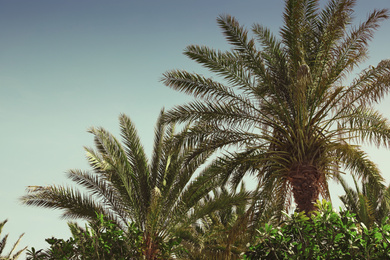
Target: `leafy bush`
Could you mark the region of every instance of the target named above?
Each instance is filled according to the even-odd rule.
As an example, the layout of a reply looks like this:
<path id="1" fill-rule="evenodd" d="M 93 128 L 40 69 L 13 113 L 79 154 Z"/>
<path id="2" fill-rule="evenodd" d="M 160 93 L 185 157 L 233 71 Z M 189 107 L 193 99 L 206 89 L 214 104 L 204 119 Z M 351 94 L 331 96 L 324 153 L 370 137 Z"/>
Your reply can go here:
<path id="1" fill-rule="evenodd" d="M 259 230 L 258 242 L 256 245 L 252 245 L 246 253 L 243 259 L 390 259 L 390 225 L 387 224 L 387 217 L 380 225 L 376 224 L 373 228 L 369 229 L 363 224 L 357 222 L 355 215 L 347 211 L 335 212 L 329 202 L 324 201 L 317 204 L 318 210 L 309 216 L 303 213 L 295 213 L 287 218 L 280 226 L 274 226 L 267 224 Z"/>
<path id="2" fill-rule="evenodd" d="M 137 259 L 141 256 L 142 234 L 136 227 L 134 224 L 130 224 L 126 233 L 120 229 L 113 222 L 104 219 L 103 215 L 98 215 L 96 221 L 92 222 L 84 229 L 73 223 L 68 224 L 72 234 L 72 237 L 66 240 L 55 238 L 49 238 L 45 240 L 50 244 L 50 248 L 46 250 L 35 250 L 35 247 L 28 251 L 28 259 L 87 259 Z"/>

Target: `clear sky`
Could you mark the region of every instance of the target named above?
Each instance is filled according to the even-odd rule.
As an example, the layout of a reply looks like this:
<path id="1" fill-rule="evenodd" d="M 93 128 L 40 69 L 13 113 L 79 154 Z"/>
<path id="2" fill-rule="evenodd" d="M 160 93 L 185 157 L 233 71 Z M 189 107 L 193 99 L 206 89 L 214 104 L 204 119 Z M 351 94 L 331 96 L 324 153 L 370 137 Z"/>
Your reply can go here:
<path id="1" fill-rule="evenodd" d="M 10 233 L 9 244 L 13 243 L 21 233 L 26 232 L 20 246 L 47 248 L 45 238 L 51 237 L 66 238 L 70 236 L 65 220 L 60 219 L 60 212 L 51 210 L 20 205 L 18 198 L 24 194 L 27 185 L 68 184 L 64 173 L 71 168 L 89 169 L 85 159 L 83 146 L 93 146 L 93 137 L 85 131 L 91 126 L 102 126 L 118 136 L 118 115 L 123 112 L 130 116 L 136 125 L 147 153 L 151 153 L 155 121 L 161 108 L 169 108 L 186 102 L 189 98 L 166 87 L 159 81 L 165 71 L 178 68 L 203 73 L 208 73 L 181 53 L 188 44 L 206 45 L 218 49 L 230 49 L 215 21 L 219 14 L 231 14 L 249 28 L 254 23 L 265 25 L 276 33 L 282 24 L 283 0 L 256 0 L 167 0 L 163 1 L 99 0 L 0 0 L 0 175 L 0 220 L 10 219 L 3 232 Z M 390 20 L 382 24 L 370 46 L 370 58 L 363 66 L 375 65 L 382 59 L 390 59 Z M 359 0 L 356 9 L 356 23 L 365 18 L 368 11 L 377 8 L 390 8 L 390 0 Z M 390 181 L 390 151 L 374 148 L 368 148 L 371 157 L 379 166 L 386 179 Z M 379 107 L 381 112 L 390 118 L 390 99 L 386 98 Z M 340 186 L 332 185 L 333 198 L 342 193 Z"/>

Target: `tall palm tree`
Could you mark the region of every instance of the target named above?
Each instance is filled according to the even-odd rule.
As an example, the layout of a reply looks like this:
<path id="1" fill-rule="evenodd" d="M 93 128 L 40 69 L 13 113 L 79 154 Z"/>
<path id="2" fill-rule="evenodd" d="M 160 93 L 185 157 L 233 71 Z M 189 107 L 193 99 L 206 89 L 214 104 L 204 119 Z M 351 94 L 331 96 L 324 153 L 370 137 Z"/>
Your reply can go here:
<path id="1" fill-rule="evenodd" d="M 27 246 L 20 250 L 14 253 L 20 241 L 24 234 L 20 235 L 18 239 L 14 244 L 8 254 L 4 255 L 2 255 L 7 242 L 8 236 L 8 234 L 7 233 L 0 241 L 0 260 L 15 260 L 19 258 L 23 251 L 27 249 Z M 7 222 L 7 220 L 4 220 L 4 221 L 0 223 L 0 235 L 1 235 L 3 227 Z"/>
<path id="2" fill-rule="evenodd" d="M 92 222 L 96 217 L 96 213 L 102 214 L 126 231 L 127 222 L 136 223 L 143 234 L 143 253 L 146 259 L 155 259 L 163 254 L 162 246 L 174 237 L 174 232 L 178 225 L 188 225 L 207 214 L 222 207 L 235 205 L 245 202 L 249 197 L 249 193 L 226 197 L 220 202 L 214 201 L 202 210 L 196 210 L 196 205 L 217 185 L 212 166 L 206 167 L 194 178 L 197 171 L 209 157 L 209 152 L 201 153 L 187 160 L 195 146 L 189 145 L 184 146 L 184 137 L 189 128 L 187 125 L 176 137 L 174 124 L 167 124 L 163 122 L 164 115 L 162 111 L 157 122 L 152 160 L 148 162 L 134 125 L 128 117 L 122 114 L 119 118 L 123 145 L 113 136 L 103 128 L 92 128 L 88 131 L 94 135 L 96 150 L 85 148 L 88 160 L 94 172 L 86 172 L 79 170 L 72 170 L 68 171 L 68 177 L 86 190 L 85 194 L 77 189 L 54 185 L 46 187 L 36 186 L 28 188 L 28 194 L 20 198 L 24 204 L 41 207 L 64 210 L 63 216 L 69 218 L 81 218 Z"/>
<path id="3" fill-rule="evenodd" d="M 344 195 L 340 196 L 340 199 L 344 205 L 345 208 L 356 215 L 356 219 L 361 222 L 364 223 L 367 228 L 373 227 L 374 223 L 380 224 L 386 217 L 390 217 L 390 185 L 381 189 L 377 189 L 376 185 L 372 185 L 369 181 L 363 181 L 360 187 L 355 177 L 351 176 L 353 177 L 355 189 L 349 187 L 345 180 L 341 177 L 340 182 L 345 191 Z"/>
<path id="4" fill-rule="evenodd" d="M 389 17 L 388 9 L 375 10 L 369 14 L 367 19 L 356 27 L 351 26 L 355 0 L 330 0 L 323 9 L 319 8 L 319 0 L 286 0 L 284 15 L 284 25 L 280 31 L 280 39 L 272 34 L 269 29 L 258 24 L 253 24 L 252 31 L 256 39 L 250 37 L 247 30 L 240 26 L 236 19 L 228 15 L 220 16 L 217 20 L 227 40 L 232 46 L 231 51 L 220 51 L 205 46 L 191 45 L 185 49 L 184 54 L 217 75 L 220 81 L 183 70 L 173 70 L 165 73 L 162 80 L 167 86 L 195 97 L 194 101 L 174 108 L 166 113 L 167 122 L 193 122 L 197 124 L 187 137 L 188 142 L 203 142 L 198 151 L 232 147 L 239 147 L 235 152 L 229 151 L 220 161 L 220 166 L 226 174 L 224 178 L 237 187 L 246 172 L 257 175 L 263 198 L 273 196 L 272 202 L 280 208 L 289 208 L 293 197 L 298 210 L 309 212 L 315 209 L 314 202 L 320 197 L 329 198 L 328 180 L 346 169 L 364 179 L 371 179 L 379 186 L 383 185 L 381 174 L 373 162 L 368 159 L 358 144 L 363 141 L 385 146 L 389 145 L 390 129 L 388 120 L 371 106 L 382 99 L 390 88 L 390 60 L 385 60 L 364 70 L 350 82 L 348 77 L 368 55 L 368 43 L 381 22 Z"/>

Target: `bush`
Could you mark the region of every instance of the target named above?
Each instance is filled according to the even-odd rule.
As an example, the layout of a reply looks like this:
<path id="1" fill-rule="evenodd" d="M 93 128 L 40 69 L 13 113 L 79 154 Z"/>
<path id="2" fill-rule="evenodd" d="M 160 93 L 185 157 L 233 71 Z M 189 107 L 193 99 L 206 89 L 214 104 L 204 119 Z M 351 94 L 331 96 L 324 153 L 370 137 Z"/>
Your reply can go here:
<path id="1" fill-rule="evenodd" d="M 387 224 L 387 217 L 382 223 L 375 225 L 372 229 L 367 229 L 362 223 L 358 223 L 354 214 L 340 209 L 340 213 L 335 212 L 329 202 L 324 201 L 317 204 L 318 210 L 309 216 L 303 213 L 295 213 L 290 216 L 286 215 L 287 219 L 279 226 L 274 226 L 267 224 L 259 230 L 258 242 L 256 245 L 250 246 L 248 251 L 244 254 L 244 259 L 390 259 L 390 225 Z"/>
<path id="2" fill-rule="evenodd" d="M 138 259 L 141 255 L 142 234 L 134 224 L 130 224 L 126 232 L 120 229 L 113 223 L 105 219 L 103 215 L 98 215 L 96 220 L 92 222 L 84 229 L 73 223 L 68 224 L 73 236 L 67 240 L 55 238 L 49 238 L 45 240 L 51 245 L 47 250 L 35 250 L 35 248 L 28 250 L 27 259 L 51 259 L 55 260 L 82 259 L 113 259 L 117 260 L 134 259 Z"/>

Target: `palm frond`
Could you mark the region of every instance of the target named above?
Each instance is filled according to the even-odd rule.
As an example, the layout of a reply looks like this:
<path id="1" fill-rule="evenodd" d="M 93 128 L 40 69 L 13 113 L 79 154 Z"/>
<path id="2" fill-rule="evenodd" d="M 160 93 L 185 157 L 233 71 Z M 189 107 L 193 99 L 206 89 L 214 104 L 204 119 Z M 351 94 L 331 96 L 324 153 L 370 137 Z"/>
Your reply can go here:
<path id="1" fill-rule="evenodd" d="M 390 124 L 388 120 L 382 116 L 379 112 L 372 109 L 366 108 L 358 108 L 345 119 L 349 125 L 350 135 L 355 135 L 362 141 L 366 141 L 370 143 L 374 144 L 379 147 L 380 146 L 388 147 L 390 144 Z"/>
<path id="2" fill-rule="evenodd" d="M 273 81 L 272 84 L 280 93 L 287 91 L 286 87 L 290 85 L 289 80 L 288 69 L 287 65 L 288 65 L 286 54 L 283 49 L 284 47 L 281 41 L 277 40 L 275 36 L 271 33 L 269 29 L 259 24 L 255 24 L 252 28 L 253 31 L 262 45 L 263 49 L 261 53 L 267 67 L 267 70 L 269 74 L 269 81 Z M 264 96 L 265 90 L 269 87 L 267 84 L 263 84 L 264 86 L 259 85 L 254 91 L 259 97 Z"/>
<path id="3" fill-rule="evenodd" d="M 123 139 L 123 143 L 125 144 L 127 156 L 127 160 L 131 163 L 133 171 L 136 173 L 148 174 L 148 161 L 145 154 L 144 149 L 138 136 L 138 134 L 135 126 L 129 118 L 125 114 L 121 114 L 119 118 L 121 132 L 121 136 Z M 140 181 L 142 179 L 148 179 L 139 177 Z M 118 144 L 119 147 L 119 143 Z"/>
<path id="4" fill-rule="evenodd" d="M 33 187 L 27 189 L 28 194 L 21 197 L 21 200 L 23 204 L 45 208 L 54 209 L 59 209 L 63 211 L 62 217 L 71 219 L 80 218 L 91 220 L 95 218 L 97 213 L 105 215 L 117 223 L 116 218 L 110 214 L 107 210 L 97 203 L 92 197 L 84 195 L 79 191 L 69 187 L 56 186 L 41 187 Z"/>
<path id="5" fill-rule="evenodd" d="M 121 227 L 127 224 L 128 219 L 132 219 L 132 216 L 136 215 L 134 211 L 138 210 L 139 206 L 138 202 L 132 201 L 133 198 L 127 196 L 122 199 L 124 200 L 119 200 L 116 198 L 123 197 L 118 192 L 115 186 L 112 185 L 112 183 L 105 180 L 96 175 L 85 172 L 78 170 L 70 170 L 67 175 L 69 179 L 73 181 L 77 184 L 84 187 L 90 194 L 95 196 L 105 204 L 114 215 L 117 215 L 121 222 L 119 223 Z"/>
<path id="6" fill-rule="evenodd" d="M 125 143 L 126 157 L 121 152 L 122 157 L 121 160 L 124 165 L 125 166 L 121 166 L 118 162 L 118 166 L 124 167 L 118 170 L 120 172 L 125 169 L 124 176 L 130 175 L 132 182 L 129 186 L 131 185 L 134 190 L 133 192 L 129 191 L 132 195 L 128 196 L 138 196 L 134 199 L 139 199 L 139 205 L 146 205 L 140 208 L 142 213 L 146 216 L 146 213 L 145 209 L 149 206 L 152 187 L 150 185 L 150 174 L 148 165 L 148 161 L 145 154 L 136 130 L 135 126 L 130 119 L 130 118 L 123 114 L 121 114 L 119 118 L 121 133 L 123 140 L 124 145 Z M 131 167 L 126 166 L 130 162 Z M 125 182 L 125 186 L 127 185 Z"/>
<path id="7" fill-rule="evenodd" d="M 24 234 L 25 233 L 21 234 L 17 240 L 13 245 L 10 251 L 6 257 L 5 259 L 9 259 L 16 260 L 27 248 L 27 246 L 21 249 L 14 253 L 14 252 L 19 244 L 21 240 L 24 235 Z"/>
<path id="8" fill-rule="evenodd" d="M 255 43 L 253 39 L 248 39 L 248 32 L 241 26 L 235 18 L 227 15 L 217 17 L 217 22 L 222 30 L 225 36 L 229 43 L 233 45 L 235 50 L 240 54 L 240 58 L 246 63 L 247 68 L 253 71 L 254 75 L 258 76 L 259 80 L 263 80 L 267 78 L 267 75 L 263 61 L 259 51 L 256 50 Z"/>
<path id="9" fill-rule="evenodd" d="M 164 112 L 162 109 L 159 115 L 155 129 L 155 135 L 151 165 L 150 167 L 151 179 L 150 183 L 151 187 L 155 187 L 156 185 L 158 174 L 156 174 L 160 172 L 161 162 L 163 156 L 164 150 L 164 133 L 166 126 L 164 122 Z"/>
<path id="10" fill-rule="evenodd" d="M 214 50 L 204 46 L 190 45 L 185 49 L 184 54 L 193 60 L 201 64 L 208 69 L 213 72 L 220 76 L 230 84 L 232 84 L 232 86 L 236 86 L 245 91 L 250 91 L 255 89 L 256 84 L 256 80 L 251 73 L 247 70 L 244 62 L 236 62 L 240 60 L 238 54 L 234 52 L 223 52 Z M 234 91 L 230 93 L 234 95 Z"/>
<path id="11" fill-rule="evenodd" d="M 289 62 L 294 75 L 297 71 L 299 66 L 305 63 L 303 40 L 303 36 L 305 29 L 305 0 L 288 0 L 286 4 L 284 12 L 284 26 L 281 30 L 282 40 L 287 49 L 287 51 L 289 58 Z"/>
<path id="12" fill-rule="evenodd" d="M 353 8 L 356 3 L 356 0 L 347 0 L 343 1 L 335 0 L 331 0 L 318 16 L 315 25 L 316 25 L 314 34 L 316 41 L 314 52 L 314 57 L 312 66 L 314 78 L 317 79 L 316 83 L 323 88 L 331 85 L 330 82 L 335 81 L 334 77 L 330 80 L 327 79 L 331 65 L 334 61 L 332 52 L 334 51 L 335 43 L 339 42 L 343 37 L 347 26 L 351 21 L 351 16 L 353 12 Z"/>
<path id="13" fill-rule="evenodd" d="M 350 109 L 353 103 L 357 103 L 361 105 L 370 105 L 379 102 L 385 95 L 389 93 L 390 79 L 390 60 L 383 60 L 375 67 L 371 67 L 361 72 L 360 74 L 345 91 L 345 93 L 340 100 L 339 104 L 346 109 Z"/>
<path id="14" fill-rule="evenodd" d="M 27 246 L 18 251 L 14 253 L 21 240 L 24 235 L 24 233 L 20 235 L 16 242 L 15 242 L 7 255 L 2 255 L 9 235 L 8 234 L 3 237 L 0 242 L 0 259 L 6 259 L 4 260 L 13 259 L 17 259 L 21 255 L 23 251 L 27 249 Z M 0 222 L 0 235 L 1 235 L 3 227 L 8 221 L 7 219 L 2 222 Z"/>
<path id="15" fill-rule="evenodd" d="M 127 159 L 126 153 L 117 139 L 104 129 L 92 127 L 87 131 L 94 135 L 94 140 L 101 157 L 107 165 L 105 170 L 118 175 L 127 189 L 133 188 L 132 185 L 138 185 L 138 181 L 132 166 Z"/>
<path id="16" fill-rule="evenodd" d="M 358 220 L 362 222 L 369 228 L 373 227 L 374 223 L 380 224 L 388 215 L 389 209 L 389 201 L 386 194 L 388 188 L 383 186 L 378 188 L 378 186 L 370 180 L 364 180 L 360 181 L 361 187 L 359 187 L 359 183 L 354 176 L 352 176 L 354 181 L 355 187 L 355 191 L 347 185 L 344 179 L 339 176 L 340 182 L 345 190 L 346 194 L 340 197 L 341 200 L 346 208 L 351 212 L 356 214 Z"/>
<path id="17" fill-rule="evenodd" d="M 367 50 L 368 42 L 372 39 L 374 31 L 379 27 L 379 23 L 389 17 L 388 10 L 385 9 L 377 11 L 374 11 L 369 15 L 367 20 L 361 24 L 357 29 L 353 30 L 346 36 L 344 41 L 338 46 L 333 50 L 333 55 L 336 62 L 331 65 L 330 72 L 330 76 L 327 77 L 334 82 L 338 80 L 342 77 L 346 76 L 346 74 L 352 71 L 356 66 L 367 58 Z"/>
<path id="18" fill-rule="evenodd" d="M 383 185 L 383 179 L 378 168 L 372 161 L 368 159 L 367 154 L 356 146 L 353 146 L 346 143 L 341 144 L 337 144 L 336 149 L 338 156 L 344 163 L 345 168 L 350 170 L 360 178 L 364 180 L 369 180 L 380 189 Z"/>
<path id="19" fill-rule="evenodd" d="M 178 106 L 173 109 L 166 114 L 166 119 L 172 122 L 176 121 L 180 123 L 190 121 L 194 122 L 201 120 L 208 120 L 212 123 L 218 125 L 226 125 L 232 127 L 239 125 L 245 126 L 260 120 L 259 124 L 261 124 L 261 118 L 257 117 L 255 112 L 249 107 L 241 106 L 235 106 L 235 104 L 229 103 L 215 103 L 208 101 L 199 102 L 195 101 L 186 105 Z"/>

